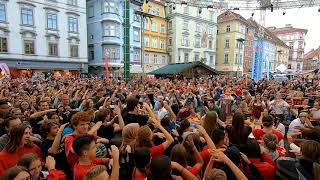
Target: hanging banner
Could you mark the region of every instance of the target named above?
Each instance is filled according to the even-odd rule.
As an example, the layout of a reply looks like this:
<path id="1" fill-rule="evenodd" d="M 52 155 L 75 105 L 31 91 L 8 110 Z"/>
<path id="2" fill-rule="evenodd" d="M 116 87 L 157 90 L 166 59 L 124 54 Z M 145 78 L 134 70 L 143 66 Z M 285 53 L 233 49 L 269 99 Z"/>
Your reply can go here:
<path id="1" fill-rule="evenodd" d="M 252 71 L 252 79 L 254 79 L 256 81 L 262 80 L 263 78 L 263 44 L 262 40 L 256 40 L 255 39 L 253 48 L 254 50 L 253 56 Z"/>
<path id="2" fill-rule="evenodd" d="M 106 52 L 105 57 L 105 68 L 106 74 L 105 72 L 107 82 L 109 82 L 109 76 L 108 63 L 108 52 Z"/>

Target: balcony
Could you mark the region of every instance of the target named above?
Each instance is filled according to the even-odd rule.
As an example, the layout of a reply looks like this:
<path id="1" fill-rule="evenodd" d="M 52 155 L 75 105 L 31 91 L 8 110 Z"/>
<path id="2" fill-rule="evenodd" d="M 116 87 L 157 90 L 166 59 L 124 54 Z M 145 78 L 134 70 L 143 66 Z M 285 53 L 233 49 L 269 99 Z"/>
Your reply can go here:
<path id="1" fill-rule="evenodd" d="M 108 58 L 108 62 L 111 63 L 122 63 L 120 59 L 121 58 Z"/>
<path id="2" fill-rule="evenodd" d="M 118 22 L 119 24 L 123 21 L 121 17 L 118 13 L 110 12 L 103 12 L 101 15 L 101 22 L 107 21 L 111 21 Z"/>
<path id="3" fill-rule="evenodd" d="M 111 36 L 103 36 L 102 39 L 102 44 L 110 44 L 117 45 L 121 45 L 122 41 L 120 38 L 121 37 Z"/>

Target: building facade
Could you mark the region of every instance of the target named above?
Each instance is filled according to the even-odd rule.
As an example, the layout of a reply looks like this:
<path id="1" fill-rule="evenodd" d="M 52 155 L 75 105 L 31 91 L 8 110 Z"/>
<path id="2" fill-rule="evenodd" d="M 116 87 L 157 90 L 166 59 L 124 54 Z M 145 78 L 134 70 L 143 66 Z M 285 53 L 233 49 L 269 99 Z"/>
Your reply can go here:
<path id="1" fill-rule="evenodd" d="M 305 44 L 305 37 L 308 31 L 305 29 L 294 28 L 292 25 L 288 24 L 284 27 L 280 28 L 272 27 L 268 28 L 268 29 L 286 44 L 290 48 L 289 53 L 288 68 L 288 72 L 294 72 L 301 71 L 303 67 L 303 59 Z"/>
<path id="2" fill-rule="evenodd" d="M 245 74 L 249 74 L 250 73 L 252 69 L 253 51 L 254 51 L 253 46 L 254 41 L 256 38 L 255 34 L 256 32 L 255 28 L 249 24 L 248 24 L 246 28 L 246 32 L 244 46 L 244 58 L 243 67 L 243 71 Z"/>
<path id="3" fill-rule="evenodd" d="M 243 73 L 243 65 L 244 43 L 246 34 L 246 24 L 247 24 L 246 20 L 240 15 L 230 11 L 226 11 L 218 16 L 218 24 L 217 47 L 217 57 L 216 66 L 218 71 L 222 71 L 226 72 L 230 75 L 237 76 L 241 76 Z"/>
<path id="4" fill-rule="evenodd" d="M 199 61 L 203 62 L 212 67 L 215 68 L 216 60 L 216 33 L 217 29 L 216 18 L 216 11 L 210 11 L 207 9 L 202 9 L 185 5 L 175 4 L 168 4 L 166 8 L 167 15 L 168 21 L 168 45 L 169 63 L 177 63 Z"/>
<path id="5" fill-rule="evenodd" d="M 54 72 L 70 74 L 69 70 L 76 70 L 73 72 L 87 72 L 87 41 L 86 18 L 86 4 L 84 0 L 35 0 L 31 1 L 23 0 L 12 0 L 10 1 L 0 1 L 0 61 L 5 63 L 13 70 L 16 75 L 38 71 L 59 70 Z"/>
<path id="6" fill-rule="evenodd" d="M 143 6 L 143 12 L 152 16 L 143 18 L 143 26 L 142 30 L 143 38 L 143 46 L 144 66 L 145 72 L 149 72 L 156 69 L 160 68 L 168 63 L 167 42 L 167 28 L 168 22 L 167 24 L 165 9 L 164 5 L 164 1 L 150 0 L 152 1 L 145 2 Z"/>
<path id="7" fill-rule="evenodd" d="M 289 55 L 289 50 L 290 50 L 289 46 L 287 46 L 284 42 L 280 40 L 280 42 L 276 43 L 276 55 L 275 59 L 276 59 L 274 66 L 274 68 L 276 68 L 282 64 L 286 66 L 287 67 L 288 67 Z"/>
<path id="8" fill-rule="evenodd" d="M 124 1 L 112 0 L 87 0 L 87 8 L 88 48 L 89 70 L 91 73 L 103 76 L 105 75 L 105 59 L 107 55 L 110 76 L 115 77 L 122 76 L 123 72 L 124 54 Z M 131 2 L 130 7 L 130 59 L 131 69 L 137 70 L 141 71 L 141 20 L 140 15 L 134 13 L 141 8 Z"/>
<path id="9" fill-rule="evenodd" d="M 320 67 L 320 47 L 316 49 L 313 49 L 304 55 L 303 66 L 303 70 L 312 70 L 319 69 Z"/>

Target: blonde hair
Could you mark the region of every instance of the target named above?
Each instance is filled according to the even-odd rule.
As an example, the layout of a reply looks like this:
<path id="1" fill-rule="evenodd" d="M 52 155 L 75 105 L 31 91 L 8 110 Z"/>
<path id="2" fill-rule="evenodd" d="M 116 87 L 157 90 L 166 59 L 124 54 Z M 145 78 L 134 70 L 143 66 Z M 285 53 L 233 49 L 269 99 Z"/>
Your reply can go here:
<path id="1" fill-rule="evenodd" d="M 224 171 L 219 169 L 214 168 L 210 170 L 210 171 L 204 179 L 207 180 L 227 180 L 227 176 L 225 172 Z"/>

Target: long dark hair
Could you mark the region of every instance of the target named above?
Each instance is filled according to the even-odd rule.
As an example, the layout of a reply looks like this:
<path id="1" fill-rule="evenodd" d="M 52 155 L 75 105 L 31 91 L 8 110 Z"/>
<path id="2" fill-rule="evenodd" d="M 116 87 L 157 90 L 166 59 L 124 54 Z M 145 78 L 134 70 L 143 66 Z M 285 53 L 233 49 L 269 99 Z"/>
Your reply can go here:
<path id="1" fill-rule="evenodd" d="M 32 128 L 30 124 L 25 122 L 17 126 L 12 129 L 9 136 L 9 140 L 4 149 L 8 152 L 11 153 L 12 153 L 18 150 L 21 144 L 21 141 L 25 131 L 28 128 Z M 29 145 L 28 143 L 28 146 L 32 146 L 32 145 L 31 141 Z"/>
<path id="2" fill-rule="evenodd" d="M 247 138 L 245 132 L 245 124 L 244 126 L 245 115 L 243 113 L 237 112 L 233 115 L 233 117 L 231 131 L 230 130 L 229 137 L 231 142 L 237 144 L 244 144 L 246 142 Z"/>
<path id="3" fill-rule="evenodd" d="M 177 162 L 178 163 L 182 166 L 186 168 L 187 166 L 187 156 L 186 158 L 187 152 L 185 148 L 182 144 L 177 144 L 172 148 L 170 157 L 171 161 Z"/>
<path id="4" fill-rule="evenodd" d="M 2 178 L 0 179 L 7 180 L 11 180 L 15 178 L 18 174 L 24 171 L 30 174 L 26 168 L 22 166 L 15 166 L 10 168 L 4 173 L 4 174 Z"/>

